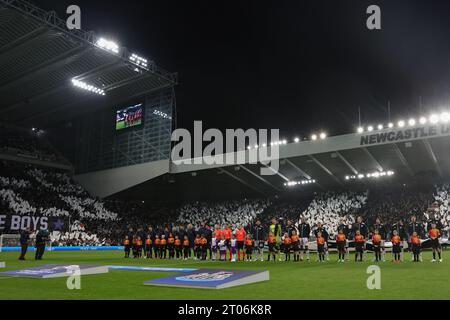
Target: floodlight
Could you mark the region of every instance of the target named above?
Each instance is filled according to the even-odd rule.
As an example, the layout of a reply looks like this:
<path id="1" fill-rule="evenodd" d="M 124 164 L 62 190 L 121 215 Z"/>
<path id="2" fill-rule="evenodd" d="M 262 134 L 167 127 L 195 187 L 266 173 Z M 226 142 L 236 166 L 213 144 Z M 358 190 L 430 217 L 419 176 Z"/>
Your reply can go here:
<path id="1" fill-rule="evenodd" d="M 435 124 L 439 122 L 439 116 L 436 114 L 432 114 L 430 117 L 430 122 L 433 124 Z"/>
<path id="2" fill-rule="evenodd" d="M 102 95 L 104 96 L 105 94 L 104 90 L 96 87 L 92 85 L 86 83 L 82 81 L 76 79 L 72 79 L 72 84 L 77 87 L 78 87 L 87 91 L 93 92 L 97 94 Z"/>
<path id="3" fill-rule="evenodd" d="M 450 121 L 450 114 L 446 112 L 443 112 L 440 116 L 441 121 L 446 123 Z"/>
<path id="4" fill-rule="evenodd" d="M 114 42 L 109 40 L 103 39 L 105 38 L 101 38 L 97 41 L 96 45 L 105 50 L 110 51 L 117 54 L 119 53 L 119 46 Z"/>

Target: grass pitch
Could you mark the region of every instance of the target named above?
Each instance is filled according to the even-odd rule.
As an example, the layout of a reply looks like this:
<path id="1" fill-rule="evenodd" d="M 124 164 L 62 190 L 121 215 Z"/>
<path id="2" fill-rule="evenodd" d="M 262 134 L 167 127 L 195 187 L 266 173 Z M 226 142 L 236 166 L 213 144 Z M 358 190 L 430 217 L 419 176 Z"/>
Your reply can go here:
<path id="1" fill-rule="evenodd" d="M 379 263 L 381 270 L 381 290 L 368 290 L 366 284 L 368 276 L 366 269 L 372 262 L 356 263 L 352 261 L 344 263 L 337 263 L 335 254 L 331 254 L 329 263 L 316 263 L 314 254 L 311 262 L 228 262 L 160 260 L 148 259 L 124 259 L 121 251 L 46 252 L 42 261 L 32 261 L 33 251 L 28 254 L 29 261 L 17 261 L 18 253 L 0 253 L 0 261 L 6 261 L 6 267 L 0 271 L 20 269 L 47 264 L 77 264 L 122 265 L 200 268 L 261 269 L 270 270 L 270 281 L 220 290 L 153 287 L 142 285 L 145 280 L 167 276 L 172 273 L 158 272 L 113 270 L 106 274 L 83 276 L 81 282 L 81 290 L 68 290 L 66 286 L 66 278 L 48 279 L 37 279 L 6 277 L 0 277 L 0 299 L 126 299 L 170 299 L 181 300 L 224 299 L 245 300 L 268 299 L 444 299 L 450 299 L 450 252 L 443 250 L 444 263 L 431 263 L 431 251 L 424 252 L 424 263 L 409 263 L 410 253 L 405 253 L 406 262 L 398 264 L 387 262 Z M 370 261 L 373 254 L 368 255 Z"/>

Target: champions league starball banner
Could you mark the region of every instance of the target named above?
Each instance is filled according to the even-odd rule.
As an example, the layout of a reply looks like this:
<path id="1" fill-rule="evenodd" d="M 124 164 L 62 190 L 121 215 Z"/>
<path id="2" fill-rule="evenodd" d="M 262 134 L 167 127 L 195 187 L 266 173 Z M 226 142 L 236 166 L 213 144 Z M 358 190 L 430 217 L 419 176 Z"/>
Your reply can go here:
<path id="1" fill-rule="evenodd" d="M 156 279 L 145 281 L 144 285 L 176 287 L 192 288 L 215 289 L 221 289 L 269 280 L 269 271 L 241 270 L 233 270 L 211 269 L 199 269 L 192 272 Z"/>
<path id="2" fill-rule="evenodd" d="M 80 273 L 80 275 L 99 274 L 108 272 L 108 268 L 106 266 L 86 265 L 66 265 L 48 264 L 42 266 L 25 269 L 5 271 L 6 272 L 0 272 L 0 276 L 20 277 L 41 278 L 50 278 L 67 277 L 71 275 L 73 270 L 78 270 Z"/>

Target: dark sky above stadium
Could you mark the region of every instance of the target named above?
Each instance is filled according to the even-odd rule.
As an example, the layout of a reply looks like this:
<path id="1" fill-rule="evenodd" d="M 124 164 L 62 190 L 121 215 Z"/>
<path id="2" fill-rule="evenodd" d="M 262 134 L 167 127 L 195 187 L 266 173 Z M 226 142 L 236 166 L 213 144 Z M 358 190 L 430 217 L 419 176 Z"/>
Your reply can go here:
<path id="1" fill-rule="evenodd" d="M 304 136 L 323 129 L 331 135 L 353 132 L 358 124 L 358 105 L 362 109 L 363 124 L 387 123 L 387 102 L 391 102 L 393 119 L 420 115 L 420 97 L 422 97 L 422 108 L 426 113 L 450 106 L 450 1 L 433 0 L 414 1 L 316 0 L 305 1 L 293 0 L 260 1 L 232 0 L 198 0 L 194 1 L 156 0 L 137 1 L 33 0 L 35 4 L 47 10 L 55 10 L 60 17 L 65 17 L 65 8 L 71 4 L 80 5 L 82 12 L 82 28 L 112 39 L 138 53 L 152 58 L 163 68 L 180 73 L 177 91 L 178 127 L 191 128 L 194 120 L 203 120 L 206 127 L 225 128 L 279 128 L 283 137 Z M 380 5 L 382 12 L 382 31 L 369 31 L 366 27 L 366 8 L 372 4 Z"/>

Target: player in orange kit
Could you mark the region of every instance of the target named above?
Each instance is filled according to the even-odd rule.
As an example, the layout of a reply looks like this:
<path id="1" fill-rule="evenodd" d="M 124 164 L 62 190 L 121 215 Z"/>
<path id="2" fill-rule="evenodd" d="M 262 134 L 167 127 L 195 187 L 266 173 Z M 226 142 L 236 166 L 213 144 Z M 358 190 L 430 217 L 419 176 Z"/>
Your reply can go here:
<path id="1" fill-rule="evenodd" d="M 420 237 L 419 237 L 417 232 L 413 232 L 413 233 L 410 239 L 411 249 L 411 250 L 413 254 L 413 261 L 416 262 L 420 262 L 421 246 L 421 242 Z"/>
<path id="2" fill-rule="evenodd" d="M 318 262 L 325 262 L 325 244 L 326 240 L 325 239 L 322 235 L 322 232 L 319 231 L 316 236 L 317 249 L 318 257 Z"/>
<path id="3" fill-rule="evenodd" d="M 433 253 L 433 258 L 430 262 L 436 262 L 436 253 L 438 254 L 439 262 L 442 262 L 441 251 L 442 249 L 439 240 L 441 234 L 435 223 L 432 223 L 428 234 L 431 242 Z"/>
<path id="4" fill-rule="evenodd" d="M 300 239 L 298 236 L 296 231 L 294 230 L 292 231 L 291 240 L 291 245 L 294 256 L 294 261 L 298 262 L 299 260 L 300 262 Z"/>
<path id="5" fill-rule="evenodd" d="M 246 232 L 243 227 L 242 225 L 239 225 L 235 233 L 237 242 L 237 249 L 238 261 L 242 260 L 241 259 L 241 251 L 243 255 L 243 260 L 245 257 L 244 248 L 244 244 L 246 237 Z"/>
<path id="6" fill-rule="evenodd" d="M 393 262 L 400 262 L 401 260 L 401 243 L 402 241 L 399 235 L 398 234 L 397 230 L 393 230 L 393 235 L 391 239 L 392 245 L 393 258 Z"/>
<path id="7" fill-rule="evenodd" d="M 346 236 L 344 232 L 344 229 L 340 229 L 338 235 L 336 236 L 336 240 L 338 252 L 339 255 L 338 262 L 343 262 L 345 261 L 346 249 L 347 241 Z"/>
<path id="8" fill-rule="evenodd" d="M 381 261 L 381 244 L 382 238 L 380 234 L 379 230 L 375 230 L 373 235 L 372 237 L 372 241 L 374 254 L 375 256 L 374 261 L 377 262 Z"/>
<path id="9" fill-rule="evenodd" d="M 357 262 L 358 261 L 358 257 L 359 255 L 359 260 L 361 262 L 363 261 L 363 257 L 365 246 L 365 239 L 363 235 L 361 234 L 360 230 L 357 230 L 355 236 L 354 235 L 355 247 L 355 262 Z"/>

